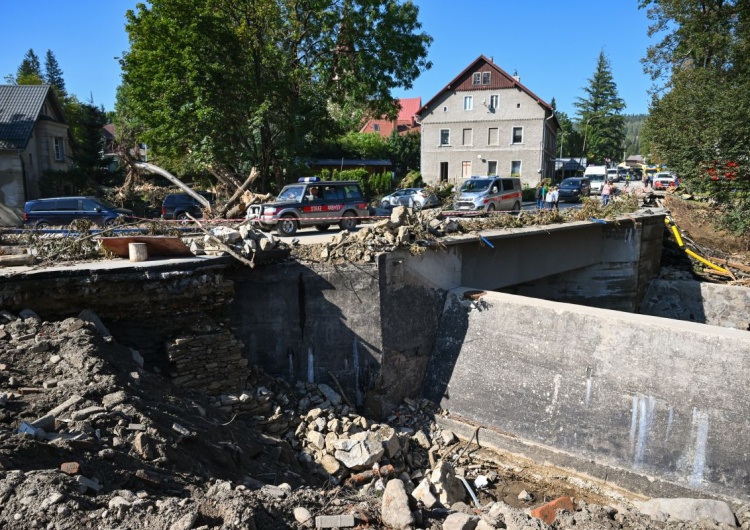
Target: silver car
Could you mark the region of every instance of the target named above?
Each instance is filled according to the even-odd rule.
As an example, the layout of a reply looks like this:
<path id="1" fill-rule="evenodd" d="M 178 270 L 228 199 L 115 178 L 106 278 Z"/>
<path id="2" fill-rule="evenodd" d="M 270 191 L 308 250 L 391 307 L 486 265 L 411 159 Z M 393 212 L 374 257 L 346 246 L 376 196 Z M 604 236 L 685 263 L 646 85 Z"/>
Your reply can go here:
<path id="1" fill-rule="evenodd" d="M 438 206 L 440 202 L 436 195 L 425 188 L 405 188 L 383 197 L 381 200 L 381 206 L 384 208 L 389 208 L 400 205 L 410 207 L 419 210 L 426 207 Z"/>

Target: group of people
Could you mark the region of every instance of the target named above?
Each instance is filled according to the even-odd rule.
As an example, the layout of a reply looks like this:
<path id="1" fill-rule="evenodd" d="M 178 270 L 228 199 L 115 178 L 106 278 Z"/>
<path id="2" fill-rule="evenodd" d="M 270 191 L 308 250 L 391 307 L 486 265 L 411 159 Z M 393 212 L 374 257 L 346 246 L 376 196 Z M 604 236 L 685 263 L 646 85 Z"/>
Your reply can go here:
<path id="1" fill-rule="evenodd" d="M 537 204 L 537 209 L 550 209 L 548 210 L 558 209 L 559 201 L 559 188 L 556 186 L 549 186 L 545 183 L 541 183 L 537 185 L 535 197 Z"/>

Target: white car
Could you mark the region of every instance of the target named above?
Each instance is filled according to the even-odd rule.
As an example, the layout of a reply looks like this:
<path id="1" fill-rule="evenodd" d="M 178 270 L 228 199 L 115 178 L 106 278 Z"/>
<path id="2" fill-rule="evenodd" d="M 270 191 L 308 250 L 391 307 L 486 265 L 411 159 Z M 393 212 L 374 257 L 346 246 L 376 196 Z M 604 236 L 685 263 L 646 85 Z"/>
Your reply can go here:
<path id="1" fill-rule="evenodd" d="M 669 173 L 661 172 L 663 173 L 658 173 L 654 176 L 652 185 L 654 190 L 663 190 L 668 188 L 671 186 L 677 186 L 677 181 L 676 176 Z"/>
<path id="2" fill-rule="evenodd" d="M 384 208 L 389 208 L 400 205 L 410 207 L 418 210 L 426 207 L 437 206 L 441 203 L 435 194 L 430 192 L 425 188 L 405 188 L 383 197 L 381 200 L 381 206 Z"/>

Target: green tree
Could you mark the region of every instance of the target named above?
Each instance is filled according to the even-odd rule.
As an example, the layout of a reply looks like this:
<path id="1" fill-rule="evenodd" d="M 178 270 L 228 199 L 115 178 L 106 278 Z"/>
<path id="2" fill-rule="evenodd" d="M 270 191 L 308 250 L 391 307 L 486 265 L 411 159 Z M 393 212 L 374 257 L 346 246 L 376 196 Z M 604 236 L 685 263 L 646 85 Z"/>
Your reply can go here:
<path id="1" fill-rule="evenodd" d="M 388 156 L 392 162 L 396 175 L 399 179 L 404 177 L 409 171 L 420 171 L 421 163 L 421 136 L 420 132 L 410 131 L 400 136 L 395 129 L 387 140 Z"/>
<path id="2" fill-rule="evenodd" d="M 272 180 L 279 186 L 290 171 L 332 133 L 340 132 L 328 109 L 348 109 L 352 102 L 366 102 L 366 107 L 383 114 L 394 111 L 390 91 L 397 86 L 409 87 L 422 70 L 431 67 L 425 58 L 431 38 L 420 30 L 417 7 L 410 1 L 386 0 L 155 0 L 127 13 L 127 26 L 132 48 L 122 57 L 123 85 L 118 94 L 118 117 L 149 147 L 151 153 L 167 166 L 181 164 L 207 169 L 223 182 L 235 183 L 254 166 L 259 170 L 261 187 L 267 190 Z"/>
<path id="3" fill-rule="evenodd" d="M 680 175 L 682 182 L 694 191 L 707 193 L 719 203 L 722 213 L 716 218 L 728 227 L 742 232 L 750 227 L 750 161 L 746 155 L 750 150 L 750 126 L 745 117 L 750 107 L 750 3 L 745 0 L 653 0 L 640 2 L 653 22 L 650 33 L 663 32 L 662 40 L 650 47 L 643 68 L 665 89 L 660 93 L 655 93 L 643 133 L 649 144 L 653 158 L 665 162 Z"/>
<path id="4" fill-rule="evenodd" d="M 620 112 L 625 108 L 624 101 L 619 97 L 616 84 L 613 77 L 608 59 L 602 50 L 599 55 L 595 72 L 593 76 L 589 81 L 589 85 L 583 89 L 587 96 L 578 98 L 574 104 L 577 110 L 578 126 L 584 140 L 582 149 L 589 162 L 603 163 L 607 160 L 615 161 L 621 158 L 624 138 L 624 119 Z"/>
<path id="5" fill-rule="evenodd" d="M 35 85 L 44 83 L 44 78 L 42 74 L 40 62 L 38 57 L 32 49 L 29 49 L 17 70 L 15 81 L 20 85 Z"/>
<path id="6" fill-rule="evenodd" d="M 580 134 L 577 130 L 573 122 L 566 113 L 557 109 L 556 101 L 553 96 L 550 105 L 560 125 L 560 129 L 557 136 L 557 156 L 568 158 L 581 156 L 582 142 L 582 138 Z"/>
<path id="7" fill-rule="evenodd" d="M 59 65 L 53 52 L 48 49 L 45 58 L 45 72 L 44 79 L 45 83 L 51 85 L 55 90 L 58 98 L 65 98 L 67 94 L 62 70 Z"/>
<path id="8" fill-rule="evenodd" d="M 339 142 L 343 152 L 343 156 L 347 158 L 368 159 L 383 159 L 388 157 L 388 147 L 386 141 L 377 133 L 366 133 L 352 132 L 342 137 Z"/>

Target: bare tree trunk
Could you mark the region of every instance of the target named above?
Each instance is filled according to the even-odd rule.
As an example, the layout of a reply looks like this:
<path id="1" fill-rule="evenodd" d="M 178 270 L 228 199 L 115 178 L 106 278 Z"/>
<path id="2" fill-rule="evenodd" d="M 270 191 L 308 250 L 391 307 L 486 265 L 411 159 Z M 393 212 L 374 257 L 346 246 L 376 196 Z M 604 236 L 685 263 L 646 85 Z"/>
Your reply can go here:
<path id="1" fill-rule="evenodd" d="M 248 177 L 245 181 L 229 199 L 223 207 L 218 211 L 218 215 L 223 217 L 226 213 L 235 203 L 242 195 L 245 190 L 258 178 L 259 174 L 256 168 L 253 167 Z"/>

